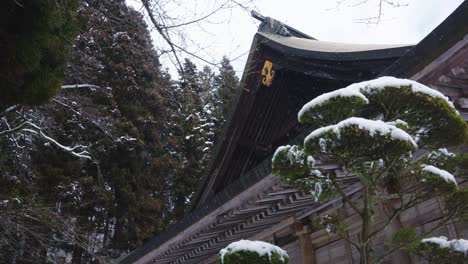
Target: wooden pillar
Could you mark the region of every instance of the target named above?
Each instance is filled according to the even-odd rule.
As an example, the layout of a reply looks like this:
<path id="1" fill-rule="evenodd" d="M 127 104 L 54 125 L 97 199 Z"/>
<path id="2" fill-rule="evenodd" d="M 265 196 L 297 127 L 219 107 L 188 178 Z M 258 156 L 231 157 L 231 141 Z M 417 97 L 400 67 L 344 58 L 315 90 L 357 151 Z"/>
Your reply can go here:
<path id="1" fill-rule="evenodd" d="M 300 247 L 302 258 L 302 264 L 316 264 L 315 253 L 310 235 L 311 235 L 311 230 L 310 226 L 306 225 L 304 225 L 301 223 L 296 223 L 296 234 L 299 240 Z"/>

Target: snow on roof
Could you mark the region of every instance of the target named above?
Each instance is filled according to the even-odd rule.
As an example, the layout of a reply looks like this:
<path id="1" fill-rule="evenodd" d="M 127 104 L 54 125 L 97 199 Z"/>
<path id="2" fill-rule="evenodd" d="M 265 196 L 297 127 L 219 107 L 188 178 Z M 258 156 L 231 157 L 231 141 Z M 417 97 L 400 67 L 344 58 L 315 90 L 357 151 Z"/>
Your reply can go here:
<path id="1" fill-rule="evenodd" d="M 308 50 L 322 52 L 338 52 L 336 53 L 345 52 L 357 52 L 375 50 L 381 50 L 385 49 L 412 46 L 411 44 L 398 44 L 394 45 L 378 44 L 352 44 L 331 42 L 314 40 L 310 39 L 287 36 L 282 36 L 280 35 L 262 32 L 257 32 L 271 40 L 281 44 L 287 46 L 298 49 L 304 50 Z"/>
<path id="2" fill-rule="evenodd" d="M 457 183 L 453 175 L 450 173 L 444 170 L 443 170 L 431 165 L 422 164 L 421 166 L 423 171 L 425 171 L 438 176 L 445 180 L 447 182 L 453 182 L 456 186 L 457 184 Z"/>
<path id="3" fill-rule="evenodd" d="M 370 120 L 362 118 L 356 117 L 352 117 L 342 121 L 335 125 L 333 125 L 322 127 L 313 131 L 305 138 L 304 143 L 314 138 L 319 137 L 323 134 L 331 130 L 339 137 L 341 129 L 354 125 L 358 126 L 361 129 L 367 130 L 371 136 L 376 135 L 374 134 L 386 135 L 390 134 L 391 138 L 395 140 L 399 140 L 406 141 L 410 143 L 416 148 L 417 144 L 409 134 L 403 130 L 395 126 L 391 125 L 379 120 Z"/>
<path id="4" fill-rule="evenodd" d="M 266 242 L 260 241 L 240 240 L 230 244 L 225 248 L 220 251 L 221 262 L 224 263 L 224 258 L 225 254 L 235 252 L 246 251 L 255 252 L 259 254 L 260 256 L 267 255 L 271 258 L 272 253 L 277 253 L 280 257 L 283 262 L 284 258 L 288 256 L 287 252 L 279 247 Z"/>
<path id="5" fill-rule="evenodd" d="M 449 247 L 456 251 L 463 253 L 466 256 L 468 256 L 468 240 L 462 239 L 457 239 L 449 240 L 445 237 L 443 236 L 439 236 L 441 237 L 435 237 L 424 239 L 420 242 L 427 243 L 433 243 L 439 245 L 439 247 L 443 248 L 447 248 Z"/>

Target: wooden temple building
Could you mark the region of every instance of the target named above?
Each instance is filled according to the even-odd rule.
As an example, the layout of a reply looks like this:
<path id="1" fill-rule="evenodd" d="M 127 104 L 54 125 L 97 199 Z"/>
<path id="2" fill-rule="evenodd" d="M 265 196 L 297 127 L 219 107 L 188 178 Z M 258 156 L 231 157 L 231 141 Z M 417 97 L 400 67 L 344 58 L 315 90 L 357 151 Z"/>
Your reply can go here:
<path id="1" fill-rule="evenodd" d="M 241 239 L 262 240 L 278 245 L 288 252 L 291 264 L 312 263 L 359 263 L 359 254 L 340 238 L 321 229 L 315 229 L 311 223 L 318 215 L 338 210 L 344 215 L 349 226 L 350 239 L 356 236 L 360 219 L 339 198 L 317 203 L 311 195 L 286 186 L 271 174 L 271 156 L 278 146 L 301 142 L 309 129 L 297 123 L 297 112 L 304 104 L 320 94 L 344 87 L 352 83 L 372 79 L 379 76 L 392 76 L 416 80 L 442 92 L 450 98 L 464 118 L 468 119 L 468 1 L 464 1 L 449 17 L 417 45 L 362 45 L 322 42 L 270 18 L 262 18 L 263 22 L 255 36 L 241 82 L 238 97 L 222 141 L 218 145 L 207 176 L 202 183 L 191 212 L 180 221 L 122 259 L 120 263 L 147 263 L 168 264 L 185 263 L 208 264 L 215 263 L 218 252 L 230 243 Z M 444 205 L 439 198 L 435 197 L 405 211 L 392 227 L 380 233 L 374 248 L 376 254 L 386 251 L 383 239 L 402 226 L 412 226 L 426 231 L 444 210 Z M 451 238 L 461 237 L 468 238 L 468 225 L 452 224 L 435 235 L 443 234 Z M 418 262 L 412 256 L 400 252 L 389 259 L 388 263 L 404 264 Z M 345 190 L 352 199 L 360 199 L 360 183 L 350 182 Z M 377 212 L 376 230 L 384 224 L 385 216 Z M 342 173 L 339 164 L 326 164 L 338 174 Z"/>

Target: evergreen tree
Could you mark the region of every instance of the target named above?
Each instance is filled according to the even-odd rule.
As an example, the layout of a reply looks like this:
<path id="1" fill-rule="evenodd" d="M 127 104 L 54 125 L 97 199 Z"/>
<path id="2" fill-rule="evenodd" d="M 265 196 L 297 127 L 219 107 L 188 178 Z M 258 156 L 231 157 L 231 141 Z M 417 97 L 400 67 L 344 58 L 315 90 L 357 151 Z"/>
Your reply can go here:
<path id="1" fill-rule="evenodd" d="M 21 2 L 8 0 L 1 3 L 0 20 L 2 27 L 0 31 L 0 81 L 0 111 L 15 104 L 38 105 L 46 102 L 60 91 L 70 47 L 76 32 L 75 12 L 77 7 L 77 1 L 51 0 L 34 0 Z"/>
<path id="2" fill-rule="evenodd" d="M 228 58 L 224 56 L 221 61 L 221 66 L 219 69 L 219 74 L 215 78 L 214 84 L 216 90 L 215 94 L 217 101 L 216 107 L 217 109 L 217 115 L 221 121 L 220 125 L 224 125 L 229 114 L 231 109 L 231 105 L 236 96 L 237 91 L 239 86 L 239 80 Z"/>
<path id="3" fill-rule="evenodd" d="M 72 46 L 68 65 L 53 56 L 65 59 L 66 47 L 61 44 L 49 46 L 39 42 L 36 52 L 24 51 L 42 58 L 51 58 L 56 64 L 50 74 L 64 75 L 67 86 L 48 104 L 28 108 L 20 106 L 10 111 L 1 113 L 0 129 L 7 130 L 23 121 L 38 125 L 26 130 L 0 136 L 0 185 L 6 187 L 0 189 L 0 218 L 6 220 L 0 222 L 0 263 L 28 261 L 87 263 L 96 262 L 108 262 L 139 246 L 147 239 L 154 236 L 168 224 L 183 216 L 198 186 L 211 156 L 216 134 L 225 118 L 221 108 L 230 98 L 219 87 L 228 91 L 230 86 L 224 84 L 234 72 L 226 59 L 219 76 L 206 66 L 201 72 L 189 59 L 184 62 L 184 72 L 179 81 L 173 81 L 168 73 L 162 70 L 142 16 L 138 12 L 127 7 L 124 0 L 84 1 L 79 1 L 77 18 L 64 21 L 57 18 L 55 9 L 42 10 L 44 17 L 36 16 L 31 20 L 47 20 L 50 27 L 58 30 L 53 34 L 44 34 L 40 41 L 59 33 Z M 12 104 L 38 104 L 56 94 L 58 79 L 52 76 L 53 85 L 43 82 L 47 88 L 31 85 L 4 90 L 8 95 L 0 98 L 1 110 Z M 28 72 L 18 69 L 14 78 L 8 73 L 8 80 L 22 80 L 37 69 Z M 67 31 L 73 22 L 78 33 L 73 43 Z M 58 1 L 30 1 L 28 5 L 45 6 Z M 9 9 L 3 9 L 7 13 L 17 8 L 13 1 L 8 1 Z M 69 155 L 75 147 L 81 151 L 83 156 Z M 74 4 L 68 2 L 55 8 L 71 8 Z M 22 96 L 26 94 L 38 94 L 37 98 Z M 38 67 L 47 70 L 41 59 Z M 6 49 L 7 54 L 16 54 L 10 49 Z M 51 48 L 58 52 L 50 56 Z M 34 216 L 34 222 L 26 216 Z"/>
<path id="4" fill-rule="evenodd" d="M 394 252 L 411 244 L 444 225 L 448 220 L 465 218 L 468 213 L 466 189 L 458 185 L 454 175 L 460 177 L 467 176 L 459 169 L 467 166 L 456 162 L 465 161 L 467 157 L 457 158 L 455 154 L 450 153 L 443 147 L 464 144 L 468 136 L 468 126 L 445 95 L 416 82 L 388 77 L 383 77 L 375 80 L 354 84 L 342 89 L 319 96 L 308 103 L 301 109 L 298 116 L 301 123 L 318 127 L 306 137 L 303 145 L 284 146 L 277 149 L 273 158 L 273 173 L 280 176 L 284 182 L 311 192 L 319 201 L 341 195 L 344 201 L 356 212 L 362 222 L 358 241 L 351 241 L 347 235 L 347 226 L 342 220 L 344 216 L 338 213 L 323 215 L 318 218 L 315 225 L 342 236 L 360 252 L 360 263 L 379 263 Z M 392 208 L 384 227 L 391 225 L 403 211 L 437 195 L 446 201 L 448 212 L 435 221 L 433 227 L 418 235 L 414 229 L 406 228 L 396 233 L 391 243 L 392 248 L 379 257 L 373 255 L 373 242 L 380 230 L 376 230 L 374 225 L 377 205 L 391 201 Z M 346 181 L 357 181 L 362 185 L 362 204 L 345 193 Z M 320 166 L 316 160 L 325 161 L 333 160 L 340 163 L 347 174 L 343 178 Z M 412 154 L 418 149 L 426 149 L 426 156 L 418 160 L 413 159 Z"/>
<path id="5" fill-rule="evenodd" d="M 177 114 L 173 115 L 173 122 L 175 126 L 173 129 L 175 140 L 179 142 L 178 147 L 175 151 L 178 155 L 179 166 L 175 171 L 171 180 L 172 200 L 172 204 L 174 208 L 174 217 L 177 219 L 183 216 L 198 184 L 201 174 L 203 163 L 201 162 L 203 154 L 202 149 L 204 142 L 204 129 L 202 126 L 203 119 L 202 115 L 203 107 L 203 96 L 206 92 L 207 87 L 202 85 L 199 73 L 195 64 L 186 58 L 183 67 L 183 73 L 180 73 L 180 79 L 174 92 L 173 100 L 178 103 L 175 105 Z"/>
<path id="6" fill-rule="evenodd" d="M 79 33 L 75 41 L 65 76 L 67 84 L 93 84 L 84 88 L 65 89 L 49 104 L 31 109 L 19 109 L 29 122 L 41 124 L 41 131 L 66 146 L 85 146 L 89 159 L 82 159 L 66 154 L 63 149 L 30 132 L 11 134 L 0 138 L 2 175 L 0 184 L 10 188 L 0 190 L 0 201 L 10 201 L 17 198 L 21 201 L 20 205 L 0 207 L 0 215 L 8 215 L 14 208 L 19 215 L 33 208 L 46 209 L 28 213 L 35 216 L 36 222 L 20 217 L 10 217 L 11 221 L 27 227 L 36 232 L 12 228 L 13 224 L 0 227 L 9 232 L 0 232 L 0 251 L 9 254 L 1 254 L 0 262 L 9 263 L 17 259 L 59 262 L 62 257 L 73 259 L 72 263 L 109 262 L 108 258 L 116 258 L 141 244 L 161 230 L 166 208 L 163 198 L 167 189 L 166 172 L 173 170 L 174 165 L 166 163 L 166 146 L 172 143 L 162 141 L 161 135 L 164 130 L 165 111 L 161 97 L 162 88 L 170 85 L 168 78 L 161 73 L 157 55 L 152 48 L 151 41 L 142 17 L 137 11 L 128 8 L 123 1 L 82 1 L 78 9 Z M 15 110 L 4 116 L 7 120 L 14 120 Z M 4 128 L 9 123 L 1 123 L 0 128 Z M 61 221 L 49 222 L 55 217 Z M 3 234 L 16 234 L 16 236 L 7 236 Z"/>

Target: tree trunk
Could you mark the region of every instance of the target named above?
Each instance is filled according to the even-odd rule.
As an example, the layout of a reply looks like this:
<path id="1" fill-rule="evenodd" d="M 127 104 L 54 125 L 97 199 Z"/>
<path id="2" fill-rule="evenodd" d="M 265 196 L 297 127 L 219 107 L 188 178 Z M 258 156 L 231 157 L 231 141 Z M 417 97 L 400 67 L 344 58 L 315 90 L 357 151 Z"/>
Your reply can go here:
<path id="1" fill-rule="evenodd" d="M 373 253 L 372 244 L 372 237 L 371 237 L 374 221 L 375 196 L 375 191 L 372 187 L 364 186 L 363 191 L 363 199 L 364 205 L 362 218 L 361 241 L 360 260 L 360 264 L 369 264 L 373 263 L 372 260 L 372 251 Z"/>
<path id="2" fill-rule="evenodd" d="M 106 248 L 109 234 L 110 215 L 110 213 L 111 212 L 107 211 L 107 217 L 105 221 L 103 236 L 103 248 Z"/>
<path id="3" fill-rule="evenodd" d="M 80 264 L 81 262 L 83 250 L 79 245 L 75 244 L 74 247 L 72 257 L 72 264 Z"/>

